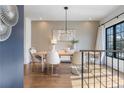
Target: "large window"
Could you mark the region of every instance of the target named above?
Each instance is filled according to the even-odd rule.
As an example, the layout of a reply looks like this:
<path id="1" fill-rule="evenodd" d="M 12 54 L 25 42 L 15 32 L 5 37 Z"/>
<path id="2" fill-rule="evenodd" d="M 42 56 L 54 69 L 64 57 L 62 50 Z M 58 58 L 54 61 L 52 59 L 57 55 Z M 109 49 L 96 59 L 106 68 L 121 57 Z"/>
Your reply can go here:
<path id="1" fill-rule="evenodd" d="M 124 50 L 124 22 L 120 22 L 120 23 L 114 25 L 110 27 L 106 28 L 106 49 L 109 50 Z M 107 53 L 107 56 L 113 57 L 112 56 L 116 58 L 124 59 L 124 53 Z"/>

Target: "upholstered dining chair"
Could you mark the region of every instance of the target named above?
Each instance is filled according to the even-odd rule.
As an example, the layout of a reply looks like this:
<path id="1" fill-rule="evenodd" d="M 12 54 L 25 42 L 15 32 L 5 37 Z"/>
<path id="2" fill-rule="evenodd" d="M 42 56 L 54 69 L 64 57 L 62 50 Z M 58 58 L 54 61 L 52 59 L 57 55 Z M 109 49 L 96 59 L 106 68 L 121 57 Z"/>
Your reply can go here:
<path id="1" fill-rule="evenodd" d="M 36 68 L 38 70 L 38 66 L 37 63 L 41 63 L 42 59 L 41 61 L 42 58 L 40 56 L 36 55 L 33 54 L 37 52 L 38 51 L 34 48 L 30 48 L 29 51 L 31 58 L 31 64 L 32 62 L 35 67 L 35 69 L 33 66 L 32 69 L 34 72 Z M 35 63 L 36 63 L 36 64 L 35 65 Z"/>
<path id="2" fill-rule="evenodd" d="M 82 56 L 81 52 L 77 51 L 75 51 L 72 57 L 72 74 L 80 75 L 81 73 L 81 68 L 82 60 Z"/>
<path id="3" fill-rule="evenodd" d="M 47 71 L 49 71 L 49 66 L 53 66 L 51 68 L 51 74 L 53 74 L 53 70 L 54 66 L 53 68 L 54 65 L 59 65 L 60 64 L 60 60 L 58 52 L 54 49 L 56 48 L 54 48 L 50 50 L 47 55 L 47 60 L 46 58 L 47 62 L 46 60 L 47 64 Z"/>

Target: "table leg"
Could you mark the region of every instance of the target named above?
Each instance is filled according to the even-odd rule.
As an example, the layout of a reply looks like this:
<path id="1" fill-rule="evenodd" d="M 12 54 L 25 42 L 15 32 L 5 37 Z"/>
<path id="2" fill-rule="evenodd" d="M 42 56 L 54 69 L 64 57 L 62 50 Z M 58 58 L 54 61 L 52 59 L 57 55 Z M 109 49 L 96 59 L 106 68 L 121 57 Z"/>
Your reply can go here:
<path id="1" fill-rule="evenodd" d="M 44 66 L 43 55 L 41 58 L 42 68 L 42 72 L 44 72 Z"/>

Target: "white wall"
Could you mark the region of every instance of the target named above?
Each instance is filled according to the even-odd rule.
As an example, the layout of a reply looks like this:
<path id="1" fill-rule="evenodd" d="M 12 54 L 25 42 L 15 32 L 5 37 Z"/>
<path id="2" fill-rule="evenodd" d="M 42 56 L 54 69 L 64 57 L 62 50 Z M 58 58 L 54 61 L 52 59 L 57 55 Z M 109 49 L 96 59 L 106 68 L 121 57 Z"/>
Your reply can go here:
<path id="1" fill-rule="evenodd" d="M 24 64 L 26 64 L 30 63 L 30 59 L 29 48 L 31 48 L 31 20 L 29 18 L 25 18 L 24 23 L 24 27 L 25 31 L 24 32 Z"/>
<path id="2" fill-rule="evenodd" d="M 110 13 L 103 19 L 100 21 L 100 25 L 101 24 L 105 22 L 118 15 L 122 13 L 123 11 L 124 13 L 124 5 L 121 5 L 121 6 L 117 8 L 117 9 Z M 110 22 L 104 25 L 107 26 L 112 25 L 118 23 L 118 22 L 123 20 L 124 16 L 120 16 L 120 17 L 117 21 L 116 19 L 111 21 L 112 22 Z"/>
<path id="3" fill-rule="evenodd" d="M 107 21 L 116 16 L 122 13 L 123 11 L 124 13 L 124 6 L 120 6 L 119 8 L 115 10 L 102 20 L 101 21 L 100 23 L 102 24 L 103 23 L 106 21 Z M 121 16 L 113 20 L 108 23 L 106 23 L 103 27 L 102 31 L 105 31 L 105 27 L 106 28 L 113 25 L 122 21 L 124 21 L 124 15 Z M 120 69 L 119 70 L 123 72 L 124 72 L 124 61 L 120 60 L 119 61 L 119 67 Z M 107 57 L 108 64 L 107 62 L 108 66 L 112 67 L 110 66 L 112 66 L 112 62 L 111 58 Z M 113 64 L 114 68 L 117 69 L 117 59 L 112 60 L 114 61 Z M 99 42 L 101 41 L 102 43 L 102 39 L 100 37 L 97 39 L 101 40 Z"/>

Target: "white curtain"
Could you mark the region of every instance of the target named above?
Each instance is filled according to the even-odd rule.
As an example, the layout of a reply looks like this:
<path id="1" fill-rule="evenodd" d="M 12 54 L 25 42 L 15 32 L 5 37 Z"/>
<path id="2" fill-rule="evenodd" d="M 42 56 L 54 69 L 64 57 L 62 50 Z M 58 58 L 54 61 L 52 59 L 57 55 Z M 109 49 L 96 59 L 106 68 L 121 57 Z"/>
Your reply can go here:
<path id="1" fill-rule="evenodd" d="M 96 45 L 96 50 L 105 50 L 105 28 L 106 27 L 102 26 L 98 28 L 97 38 Z M 105 54 L 106 53 L 102 52 L 101 57 L 101 63 L 104 64 L 105 62 Z M 99 63 L 99 62 L 98 61 L 98 63 Z"/>
<path id="2" fill-rule="evenodd" d="M 105 50 L 105 30 L 104 26 L 102 26 L 98 28 L 97 39 L 96 46 L 96 50 Z"/>

